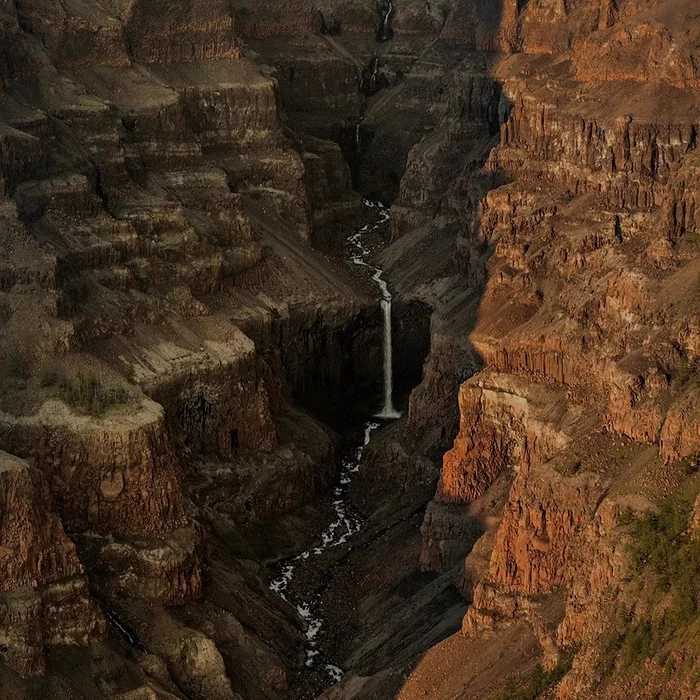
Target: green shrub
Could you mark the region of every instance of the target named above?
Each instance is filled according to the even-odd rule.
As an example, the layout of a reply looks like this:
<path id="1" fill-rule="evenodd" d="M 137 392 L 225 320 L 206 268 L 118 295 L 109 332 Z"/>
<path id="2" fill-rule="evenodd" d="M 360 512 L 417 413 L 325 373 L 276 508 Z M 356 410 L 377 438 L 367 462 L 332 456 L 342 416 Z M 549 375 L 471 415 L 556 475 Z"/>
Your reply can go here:
<path id="1" fill-rule="evenodd" d="M 576 650 L 572 649 L 561 657 L 556 667 L 549 671 L 545 671 L 539 663 L 530 673 L 518 678 L 511 676 L 503 688 L 490 696 L 488 700 L 535 700 L 548 690 L 556 686 L 571 669 Z"/>
<path id="2" fill-rule="evenodd" d="M 619 525 L 629 525 L 637 521 L 637 515 L 635 510 L 630 506 L 628 505 L 623 508 L 618 518 Z"/>
<path id="3" fill-rule="evenodd" d="M 564 476 L 569 477 L 577 475 L 581 470 L 583 466 L 583 460 L 574 455 L 570 460 L 563 463 L 556 467 L 557 471 Z"/>
<path id="4" fill-rule="evenodd" d="M 92 373 L 78 373 L 77 375 L 60 377 L 57 387 L 57 394 L 59 398 L 70 405 L 81 409 L 93 415 L 99 415 L 109 408 L 118 405 L 126 403 L 129 399 L 129 393 L 123 386 L 119 385 L 106 384 L 101 378 Z"/>
<path id="5" fill-rule="evenodd" d="M 0 324 L 4 324 L 10 319 L 12 315 L 12 311 L 10 306 L 5 302 L 0 302 Z"/>
<path id="6" fill-rule="evenodd" d="M 658 650 L 661 641 L 659 637 L 659 631 L 648 617 L 641 620 L 640 622 L 629 627 L 625 635 L 621 650 L 623 660 L 627 666 L 631 666 L 651 656 L 654 651 Z"/>
<path id="7" fill-rule="evenodd" d="M 602 678 L 607 677 L 612 671 L 615 665 L 616 660 L 624 642 L 624 635 L 619 633 L 615 633 L 608 636 L 602 646 L 597 660 L 596 667 L 598 675 Z"/>
<path id="8" fill-rule="evenodd" d="M 652 612 L 635 622 L 624 625 L 622 632 L 608 637 L 600 652 L 597 665 L 600 675 L 604 677 L 612 671 L 618 658 L 628 667 L 634 666 L 658 653 L 682 631 L 697 618 L 700 608 L 700 542 L 691 536 L 689 525 L 693 502 L 692 498 L 663 501 L 657 513 L 649 513 L 634 522 L 632 529 L 631 557 L 634 570 L 640 575 L 647 568 L 656 575 L 654 590 L 656 594 L 669 597 L 668 604 L 663 613 L 656 614 Z"/>
<path id="9" fill-rule="evenodd" d="M 684 356 L 676 366 L 673 378 L 678 385 L 684 385 L 690 377 L 693 370 L 692 366 Z"/>
<path id="10" fill-rule="evenodd" d="M 693 504 L 691 499 L 680 499 L 673 502 L 669 500 L 662 502 L 658 513 L 651 513 L 636 522 L 633 531 L 632 560 L 636 570 L 640 571 L 647 566 L 659 576 L 659 583 L 664 590 L 670 590 L 672 586 L 683 589 L 697 600 L 698 592 L 696 584 L 698 567 L 700 563 L 700 542 L 689 535 L 689 522 Z"/>
<path id="11" fill-rule="evenodd" d="M 697 457 L 692 458 L 687 456 L 682 462 L 683 472 L 686 477 L 689 477 L 697 473 L 700 469 L 700 459 Z"/>

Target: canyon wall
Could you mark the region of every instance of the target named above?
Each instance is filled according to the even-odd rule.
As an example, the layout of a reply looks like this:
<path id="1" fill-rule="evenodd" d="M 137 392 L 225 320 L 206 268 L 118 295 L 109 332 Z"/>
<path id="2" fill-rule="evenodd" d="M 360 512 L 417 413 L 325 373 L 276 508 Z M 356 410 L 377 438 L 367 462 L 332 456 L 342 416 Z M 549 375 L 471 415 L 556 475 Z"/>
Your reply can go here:
<path id="1" fill-rule="evenodd" d="M 61 521 L 55 512 L 45 477 L 39 470 L 15 456 L 2 452 L 0 456 L 0 530 L 2 534 L 2 589 L 0 593 L 0 635 L 5 663 L 20 674 L 32 675 L 45 671 L 45 650 L 56 645 L 71 645 L 84 646 L 104 633 L 105 622 L 91 595 L 74 545 L 65 534 Z"/>
<path id="2" fill-rule="evenodd" d="M 491 70 L 508 105 L 498 138 L 481 164 L 468 164 L 457 184 L 443 189 L 460 223 L 453 264 L 483 290 L 466 332 L 485 368 L 460 386 L 460 428 L 452 449 L 445 453 L 437 490 L 424 518 L 422 568 L 450 572 L 472 604 L 462 627 L 465 653 L 472 641 L 507 635 L 524 619 L 539 641 L 542 666 L 551 670 L 575 654 L 571 674 L 551 686 L 554 697 L 623 697 L 632 681 L 641 698 L 656 692 L 660 651 L 650 650 L 646 668 L 629 667 L 627 643 L 621 641 L 605 671 L 599 670 L 611 638 L 611 596 L 629 602 L 630 628 L 640 624 L 644 607 L 631 604 L 642 583 L 630 570 L 635 531 L 628 522 L 684 489 L 695 490 L 697 370 L 695 312 L 699 305 L 697 227 L 683 187 L 694 162 L 699 115 L 692 70 L 678 69 L 650 36 L 659 30 L 680 54 L 693 51 L 682 34 L 682 17 L 692 23 L 693 12 L 686 4 L 667 3 L 615 5 L 614 12 L 578 35 L 590 2 L 559 10 L 559 20 L 570 32 L 567 45 L 556 44 L 556 32 L 549 32 L 546 45 L 534 34 L 535 12 L 546 4 L 530 3 L 518 17 L 518 44 L 525 52 L 495 59 Z M 457 687 L 472 698 L 466 678 L 483 671 L 470 666 L 460 682 L 441 681 L 419 666 L 399 697 L 415 697 L 424 683 L 437 682 L 437 692 Z M 692 697 L 694 681 L 691 663 L 677 668 L 670 697 Z M 436 236 L 442 222 L 434 217 L 422 239 L 409 225 L 403 234 L 407 251 Z M 688 658 L 681 625 L 676 638 L 669 631 L 664 648 Z M 436 294 L 422 280 L 419 294 Z M 533 406 L 549 409 L 534 420 Z M 437 648 L 428 663 L 441 664 Z M 440 139 L 439 126 L 429 138 Z M 645 35 L 644 49 L 635 38 Z"/>
<path id="3" fill-rule="evenodd" d="M 22 675 L 62 673 L 60 662 L 45 663 L 44 648 L 80 644 L 85 662 L 97 647 L 103 650 L 102 693 L 166 693 L 175 686 L 198 698 L 284 697 L 301 652 L 302 623 L 267 590 L 254 547 L 266 522 L 311 505 L 335 477 L 335 436 L 292 405 L 311 392 L 376 384 L 381 370 L 368 360 L 378 345 L 378 304 L 346 269 L 311 247 L 337 244 L 338 232 L 360 214 L 360 199 L 351 189 L 349 170 L 337 144 L 291 130 L 280 122 L 275 82 L 243 55 L 238 19 L 228 3 L 109 3 L 103 6 L 24 2 L 1 8 L 0 111 L 3 263 L 0 306 L 3 384 L 0 445 L 17 456 L 6 469 L 7 576 L 0 635 L 7 666 Z M 118 670 L 121 654 L 106 649 L 115 642 L 151 655 L 153 664 Z M 212 631 L 209 608 L 227 623 Z M 264 557 L 279 554 L 272 543 Z M 211 567 L 223 571 L 214 583 Z"/>
<path id="4" fill-rule="evenodd" d="M 259 560 L 290 553 L 309 532 L 297 518 L 334 479 L 337 438 L 298 406 L 324 407 L 323 394 L 341 392 L 351 404 L 374 390 L 379 379 L 379 311 L 373 291 L 334 256 L 361 210 L 359 193 L 392 204 L 391 242 L 378 257 L 397 296 L 398 355 L 425 351 L 425 319 L 430 309 L 430 351 L 405 417 L 369 450 L 361 479 L 373 497 L 408 502 L 406 523 L 435 488 L 421 527 L 422 545 L 406 578 L 428 597 L 431 585 L 458 590 L 471 605 L 450 650 L 526 648 L 512 668 L 491 667 L 487 653 L 446 674 L 441 644 L 419 663 L 430 633 L 386 634 L 402 663 L 367 680 L 351 675 L 334 692 L 349 698 L 392 675 L 393 695 L 418 698 L 426 686 L 439 696 L 484 697 L 539 660 L 547 672 L 576 656 L 550 690 L 554 697 L 629 697 L 631 677 L 640 693 L 655 693 L 663 654 L 650 652 L 645 667 L 630 671 L 616 655 L 604 674 L 598 662 L 612 636 L 610 597 L 635 598 L 629 553 L 636 532 L 630 520 L 684 489 L 693 491 L 700 438 L 698 375 L 700 344 L 698 268 L 698 13 L 689 0 L 536 0 L 404 2 L 196 2 L 181 0 L 90 3 L 23 0 L 0 7 L 0 350 L 2 357 L 0 508 L 5 576 L 0 605 L 1 683 L 7 679 L 37 696 L 19 677 L 44 672 L 48 682 L 99 657 L 102 696 L 287 698 L 298 691 L 304 632 L 299 616 L 267 590 Z M 677 665 L 672 693 L 694 693 L 690 645 L 673 638 L 668 657 Z M 629 630 L 644 622 L 642 606 L 629 604 Z M 86 692 L 78 672 L 65 683 Z"/>

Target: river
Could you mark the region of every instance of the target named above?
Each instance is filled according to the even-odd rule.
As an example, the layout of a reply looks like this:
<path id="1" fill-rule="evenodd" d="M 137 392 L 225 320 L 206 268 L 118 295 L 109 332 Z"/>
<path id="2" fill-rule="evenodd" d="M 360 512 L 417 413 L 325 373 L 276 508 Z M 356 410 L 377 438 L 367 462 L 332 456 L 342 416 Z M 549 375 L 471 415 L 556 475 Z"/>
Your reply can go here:
<path id="1" fill-rule="evenodd" d="M 345 672 L 324 657 L 319 647 L 319 636 L 324 624 L 323 612 L 319 596 L 315 592 L 305 596 L 291 595 L 290 588 L 298 566 L 310 558 L 317 557 L 332 548 L 346 543 L 362 530 L 364 523 L 349 501 L 349 491 L 354 477 L 358 474 L 365 448 L 369 444 L 373 432 L 379 428 L 382 421 L 393 420 L 400 417 L 393 404 L 392 320 L 392 296 L 387 283 L 383 278 L 383 271 L 368 262 L 371 250 L 364 240 L 366 235 L 376 232 L 389 221 L 390 214 L 389 209 L 380 203 L 364 200 L 364 206 L 371 212 L 377 215 L 371 222 L 357 229 L 348 239 L 351 260 L 355 265 L 366 268 L 379 289 L 383 323 L 384 404 L 374 420 L 365 422 L 362 443 L 356 446 L 342 462 L 338 486 L 334 490 L 333 506 L 336 517 L 327 525 L 314 545 L 293 558 L 282 563 L 276 576 L 270 583 L 271 590 L 295 607 L 301 617 L 306 623 L 306 667 L 321 666 L 331 682 L 338 682 Z"/>

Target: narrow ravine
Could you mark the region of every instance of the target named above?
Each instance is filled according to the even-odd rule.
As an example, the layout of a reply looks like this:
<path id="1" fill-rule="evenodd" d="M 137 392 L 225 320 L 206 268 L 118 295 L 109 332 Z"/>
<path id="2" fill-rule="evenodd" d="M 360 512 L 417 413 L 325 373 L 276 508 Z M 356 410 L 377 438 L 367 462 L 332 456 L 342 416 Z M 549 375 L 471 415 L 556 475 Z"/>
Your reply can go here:
<path id="1" fill-rule="evenodd" d="M 290 588 L 299 565 L 322 555 L 329 549 L 348 543 L 350 538 L 360 533 L 365 523 L 349 502 L 349 492 L 353 479 L 359 471 L 365 448 L 369 443 L 373 432 L 380 427 L 381 422 L 372 420 L 365 423 L 361 441 L 342 462 L 339 483 L 334 492 L 333 506 L 336 518 L 322 531 L 319 541 L 303 552 L 282 564 L 277 576 L 270 583 L 270 589 L 294 606 L 307 625 L 306 666 L 310 668 L 320 664 L 331 682 L 338 682 L 346 672 L 324 657 L 319 647 L 319 635 L 324 625 L 324 619 L 319 596 L 315 591 L 305 595 L 292 595 Z M 393 420 L 400 417 L 393 404 L 392 321 L 392 296 L 381 270 L 366 261 L 371 252 L 363 239 L 368 234 L 376 232 L 389 221 L 390 214 L 389 209 L 380 203 L 365 200 L 364 205 L 371 211 L 376 211 L 378 218 L 358 229 L 348 239 L 350 250 L 350 260 L 356 265 L 367 268 L 380 291 L 383 325 L 384 403 L 376 417 L 382 421 Z"/>

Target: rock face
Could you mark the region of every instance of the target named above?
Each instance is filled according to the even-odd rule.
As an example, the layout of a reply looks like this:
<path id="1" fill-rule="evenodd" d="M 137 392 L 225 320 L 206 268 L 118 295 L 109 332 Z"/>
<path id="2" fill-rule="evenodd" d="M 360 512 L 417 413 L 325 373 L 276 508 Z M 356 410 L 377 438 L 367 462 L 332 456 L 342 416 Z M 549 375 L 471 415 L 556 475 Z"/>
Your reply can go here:
<path id="1" fill-rule="evenodd" d="M 301 624 L 265 589 L 261 567 L 247 560 L 259 535 L 241 535 L 313 502 L 327 488 L 335 472 L 334 438 L 307 415 L 296 416 L 294 431 L 286 427 L 298 396 L 376 383 L 382 369 L 366 360 L 378 345 L 378 306 L 362 283 L 311 245 L 338 246 L 340 230 L 360 213 L 360 198 L 352 191 L 348 167 L 337 144 L 290 130 L 280 122 L 275 82 L 242 54 L 240 8 L 178 0 L 169 4 L 118 2 L 97 7 L 37 1 L 0 8 L 0 238 L 5 255 L 0 274 L 0 344 L 3 355 L 0 445 L 37 465 L 29 471 L 37 498 L 56 505 L 41 534 L 53 541 L 5 556 L 10 569 L 0 629 L 10 666 L 24 673 L 57 672 L 43 663 L 45 645 L 91 644 L 80 658 L 87 663 L 105 631 L 93 597 L 98 596 L 109 621 L 110 637 L 141 650 L 146 644 L 169 670 L 150 681 L 141 670 L 106 671 L 100 681 L 104 697 L 135 690 L 124 678 L 141 678 L 143 691 L 164 694 L 173 682 L 194 697 L 285 697 L 287 672 L 298 663 Z M 235 604 L 213 591 L 206 564 L 219 562 L 224 579 L 240 569 Z M 181 627 L 173 652 L 142 631 L 155 623 Z M 211 605 L 226 609 L 230 626 L 213 634 L 204 611 Z M 164 606 L 191 606 L 191 625 L 170 622 Z M 212 504 L 202 495 L 216 473 L 227 473 Z M 19 500 L 10 496 L 8 518 L 21 518 Z M 107 397 L 105 410 L 93 410 L 101 391 Z M 77 692 L 89 692 L 74 678 L 67 683 Z M 276 542 L 264 556 L 279 556 Z"/>
<path id="2" fill-rule="evenodd" d="M 24 461 L 5 452 L 0 452 L 0 533 L 2 541 L 0 599 L 0 636 L 4 659 L 10 668 L 24 675 L 41 673 L 45 668 L 45 650 L 56 645 L 71 645 L 84 646 L 104 632 L 105 623 L 91 596 L 75 547 L 65 534 L 60 519 L 53 511 L 53 505 L 46 481 L 41 472 Z"/>
<path id="3" fill-rule="evenodd" d="M 667 58 L 665 40 L 679 57 L 689 50 L 675 17 L 694 16 L 684 3 L 577 4 L 533 3 L 510 17 L 505 6 L 496 39 L 499 50 L 520 48 L 524 52 L 494 60 L 490 73 L 499 81 L 506 110 L 498 139 L 482 162 L 467 163 L 457 186 L 442 185 L 459 222 L 454 265 L 481 288 L 478 313 L 468 318 L 443 305 L 438 313 L 468 336 L 485 368 L 459 387 L 460 428 L 452 449 L 445 453 L 437 491 L 424 517 L 421 564 L 427 570 L 452 570 L 473 603 L 462 626 L 465 635 L 476 639 L 526 620 L 539 640 L 544 665 L 554 667 L 563 649 L 580 648 L 571 677 L 558 687 L 556 697 L 624 697 L 624 682 L 598 673 L 596 662 L 610 634 L 609 595 L 630 596 L 628 544 L 620 515 L 624 509 L 643 510 L 653 497 L 672 495 L 696 458 L 697 357 L 691 308 L 697 308 L 698 255 L 694 214 L 676 183 L 691 181 L 698 119 L 693 70 L 683 59 Z M 438 240 L 449 210 L 444 206 L 420 235 L 408 224 L 396 264 L 400 268 L 423 241 Z M 429 288 L 421 277 L 408 281 L 411 292 L 443 300 L 451 286 Z M 653 673 L 639 672 L 637 681 L 646 694 L 657 688 Z M 423 385 L 411 400 L 419 402 L 434 380 L 427 370 Z M 483 503 L 504 502 L 494 521 Z M 681 673 L 678 697 L 693 684 Z M 548 54 L 567 50 L 570 63 Z M 564 26 L 570 44 L 560 44 Z M 503 480 L 513 485 L 505 498 Z M 426 176 L 436 168 L 421 165 Z M 429 139 L 440 139 L 438 126 Z"/>
<path id="4" fill-rule="evenodd" d="M 380 380 L 380 315 L 374 292 L 335 258 L 365 196 L 393 204 L 389 243 L 378 256 L 395 293 L 396 364 L 418 368 L 430 335 L 430 351 L 404 417 L 369 448 L 360 474 L 371 525 L 367 562 L 380 562 L 387 542 L 400 544 L 398 571 L 382 571 L 382 593 L 355 591 L 357 607 L 381 618 L 380 633 L 361 623 L 343 640 L 345 657 L 361 665 L 330 696 L 420 697 L 421 684 L 461 697 L 483 697 L 540 660 L 548 669 L 576 649 L 572 670 L 551 694 L 557 697 L 630 697 L 623 676 L 597 670 L 611 632 L 610 594 L 630 602 L 628 516 L 691 484 L 700 446 L 698 371 L 699 339 L 698 12 L 690 0 L 478 0 L 396 1 L 111 0 L 100 3 L 21 0 L 0 6 L 0 447 L 15 455 L 0 457 L 0 647 L 10 669 L 62 683 L 62 693 L 119 697 L 282 698 L 303 695 L 303 624 L 267 590 L 261 561 L 288 555 L 311 530 L 298 519 L 334 479 L 337 437 L 298 407 L 306 404 L 331 423 L 328 395 L 361 405 Z M 427 646 L 454 627 L 456 589 L 471 603 L 458 636 L 444 647 L 472 658 L 462 680 L 432 678 L 428 668 L 402 682 Z M 674 652 L 674 682 L 692 698 L 693 667 L 675 659 L 692 651 L 682 643 Z M 633 682 L 650 696 L 657 691 L 654 654 Z M 93 655 L 112 659 L 93 689 L 82 686 Z M 473 650 L 488 636 L 488 648 L 518 660 L 507 670 Z M 644 606 L 629 604 L 628 621 L 643 624 Z M 105 645 L 97 596 L 111 624 Z M 64 664 L 55 647 L 82 647 Z M 409 619 L 414 604 L 437 621 Z M 71 391 L 72 376 L 90 393 Z M 417 530 L 428 490 L 433 497 Z M 450 609 L 441 620 L 437 598 Z"/>
<path id="5" fill-rule="evenodd" d="M 47 403 L 36 415 L 21 422 L 5 416 L 6 445 L 14 442 L 19 451 L 36 460 L 38 466 L 50 479 L 60 503 L 62 519 L 69 531 L 87 531 L 127 535 L 140 534 L 156 534 L 184 524 L 185 520 L 179 480 L 179 465 L 165 434 L 163 411 L 154 403 L 145 399 L 134 413 L 98 421 L 71 415 L 61 404 Z"/>
<path id="6" fill-rule="evenodd" d="M 469 550 L 475 541 L 474 534 L 490 530 L 501 522 L 481 506 L 482 496 L 497 494 L 515 478 L 519 479 L 554 454 L 565 449 L 579 425 L 590 418 L 585 411 L 568 406 L 562 393 L 550 387 L 538 387 L 533 391 L 525 380 L 493 372 L 484 371 L 462 384 L 459 395 L 460 429 L 452 449 L 445 454 L 435 497 L 428 510 L 422 529 L 423 536 L 422 567 L 427 570 L 439 570 L 459 562 L 459 555 L 448 554 L 451 548 L 460 551 L 458 545 L 465 532 Z M 516 528 L 520 533 L 521 514 L 515 514 Z M 513 546 L 519 553 L 523 546 L 520 542 Z M 500 523 L 499 535 L 507 524 Z"/>
<path id="7" fill-rule="evenodd" d="M 257 33 L 254 47 L 276 66 L 282 99 L 291 122 L 319 135 L 336 135 L 354 166 L 355 183 L 368 193 L 393 197 L 392 244 L 381 258 L 400 292 L 432 305 L 431 352 L 420 385 L 411 396 L 406 435 L 369 454 L 368 479 L 426 470 L 406 446 L 415 430 L 431 434 L 439 445 L 458 437 L 445 455 L 437 489 L 423 522 L 422 568 L 451 571 L 473 605 L 464 628 L 478 633 L 524 612 L 552 665 L 560 648 L 593 640 L 602 627 L 604 590 L 618 587 L 624 575 L 624 542 L 617 521 L 621 505 L 604 493 L 629 482 L 646 498 L 646 484 L 667 484 L 676 462 L 695 454 L 696 330 L 688 312 L 698 304 L 693 171 L 698 116 L 692 62 L 675 57 L 694 54 L 683 29 L 695 16 L 687 3 L 462 3 L 434 7 L 443 41 L 462 41 L 458 68 L 443 62 L 448 45 L 428 48 L 409 32 L 435 29 L 411 2 L 396 10 L 400 50 L 363 49 L 346 31 L 372 31 L 363 2 L 325 16 L 341 23 L 345 30 L 325 43 L 299 34 L 283 9 L 268 34 Z M 381 90 L 364 101 L 352 85 L 353 71 L 360 82 L 371 66 Z M 656 471 L 627 452 L 655 448 L 665 466 Z M 372 179 L 390 161 L 398 187 L 381 190 Z M 312 70 L 323 76 L 323 90 L 307 79 Z M 403 136 L 391 138 L 386 134 L 401 123 Z M 591 462 L 582 440 L 596 448 Z M 500 51 L 500 56 L 479 54 L 485 49 Z M 409 69 L 397 54 L 412 57 Z M 274 36 L 286 36 L 284 49 Z M 631 466 L 645 473 L 633 478 Z"/>

